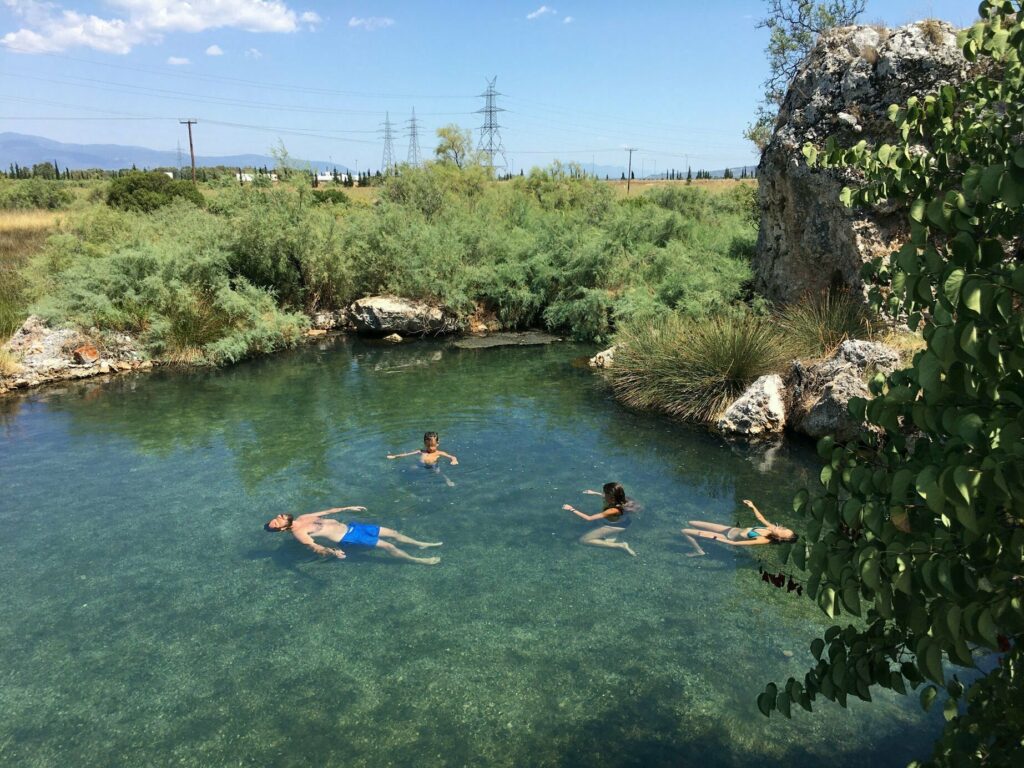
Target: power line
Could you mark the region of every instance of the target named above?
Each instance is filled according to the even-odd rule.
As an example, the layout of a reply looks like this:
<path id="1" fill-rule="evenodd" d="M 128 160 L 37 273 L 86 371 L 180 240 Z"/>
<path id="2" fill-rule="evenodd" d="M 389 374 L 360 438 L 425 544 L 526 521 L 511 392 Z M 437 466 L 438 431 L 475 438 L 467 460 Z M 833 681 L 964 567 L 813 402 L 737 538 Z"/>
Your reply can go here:
<path id="1" fill-rule="evenodd" d="M 480 129 L 481 133 L 477 151 L 482 151 L 488 157 L 488 165 L 493 169 L 498 168 L 505 169 L 509 165 L 502 142 L 497 119 L 497 113 L 505 110 L 497 106 L 496 101 L 497 96 L 502 95 L 495 90 L 496 76 L 489 80 L 487 90 L 479 95 L 485 99 L 485 106 L 476 112 L 484 114 L 484 122 Z M 502 163 L 496 167 L 494 159 L 496 154 L 500 156 Z"/>

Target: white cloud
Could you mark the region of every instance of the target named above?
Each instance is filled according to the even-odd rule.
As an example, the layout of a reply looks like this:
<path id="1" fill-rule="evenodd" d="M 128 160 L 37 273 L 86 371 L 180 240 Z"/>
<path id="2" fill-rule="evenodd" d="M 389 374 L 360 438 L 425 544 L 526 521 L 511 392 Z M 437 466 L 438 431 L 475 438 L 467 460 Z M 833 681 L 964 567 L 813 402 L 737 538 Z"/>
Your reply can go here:
<path id="1" fill-rule="evenodd" d="M 190 59 L 183 57 L 176 57 L 172 56 L 167 58 L 167 64 L 174 66 L 181 66 L 190 64 Z"/>
<path id="2" fill-rule="evenodd" d="M 253 48 L 249 48 L 244 54 L 246 58 L 255 59 L 259 59 L 263 57 L 262 53 L 259 49 Z"/>
<path id="3" fill-rule="evenodd" d="M 234 28 L 252 32 L 288 33 L 297 31 L 302 23 L 313 24 L 321 18 L 311 11 L 300 15 L 281 0 L 121 0 L 106 0 L 107 4 L 120 11 L 119 17 L 106 19 L 65 9 L 55 3 L 32 0 L 3 0 L 25 26 L 0 38 L 0 43 L 13 51 L 27 53 L 55 52 L 77 47 L 86 47 L 108 53 L 125 54 L 138 44 L 160 42 L 164 33 L 177 32 L 194 33 L 216 28 Z"/>
<path id="4" fill-rule="evenodd" d="M 566 16 L 565 18 L 564 16 L 563 23 L 565 24 L 569 24 L 573 22 L 574 21 L 574 17 L 570 16 Z"/>
<path id="5" fill-rule="evenodd" d="M 557 15 L 557 10 L 554 9 L 545 5 L 542 5 L 531 13 L 527 14 L 526 18 L 529 20 L 535 20 L 545 15 L 552 14 Z"/>
<path id="6" fill-rule="evenodd" d="M 395 23 L 394 19 L 387 17 L 372 17 L 362 18 L 352 16 L 347 25 L 352 28 L 356 28 L 361 27 L 368 31 L 372 31 L 377 29 L 390 27 Z"/>
<path id="7" fill-rule="evenodd" d="M 320 16 L 316 12 L 308 11 L 301 14 L 300 19 L 303 23 L 314 24 L 319 24 L 322 20 Z"/>
<path id="8" fill-rule="evenodd" d="M 205 51 L 206 55 L 211 56 L 220 56 L 224 55 L 224 51 L 218 45 L 214 44 L 208 47 Z"/>

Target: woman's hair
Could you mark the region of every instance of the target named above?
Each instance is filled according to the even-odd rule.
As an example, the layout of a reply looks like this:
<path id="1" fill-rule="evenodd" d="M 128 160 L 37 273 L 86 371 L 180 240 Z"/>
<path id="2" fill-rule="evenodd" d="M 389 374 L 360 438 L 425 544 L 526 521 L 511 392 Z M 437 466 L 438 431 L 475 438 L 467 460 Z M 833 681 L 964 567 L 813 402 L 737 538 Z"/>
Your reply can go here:
<path id="1" fill-rule="evenodd" d="M 605 500 L 612 506 L 622 508 L 628 501 L 623 486 L 617 482 L 610 482 L 603 485 L 603 491 Z"/>
<path id="2" fill-rule="evenodd" d="M 770 529 L 766 535 L 766 538 L 768 538 L 772 544 L 791 543 L 798 540 L 798 533 L 792 532 L 790 537 L 782 537 L 775 533 L 775 529 Z"/>

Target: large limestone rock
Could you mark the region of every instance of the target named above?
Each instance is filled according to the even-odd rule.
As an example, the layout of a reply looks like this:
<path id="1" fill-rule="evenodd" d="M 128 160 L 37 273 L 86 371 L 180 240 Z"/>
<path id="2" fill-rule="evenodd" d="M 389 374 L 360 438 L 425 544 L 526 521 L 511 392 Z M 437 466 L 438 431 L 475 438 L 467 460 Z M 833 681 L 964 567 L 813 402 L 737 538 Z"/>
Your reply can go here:
<path id="1" fill-rule="evenodd" d="M 616 344 L 604 350 L 599 352 L 588 360 L 588 364 L 590 367 L 603 369 L 612 367 L 614 363 L 614 358 L 616 350 Z"/>
<path id="2" fill-rule="evenodd" d="M 781 376 L 774 374 L 759 377 L 726 411 L 717 423 L 717 429 L 723 433 L 749 437 L 754 437 L 781 432 L 785 428 L 786 420 L 784 385 Z"/>
<path id="3" fill-rule="evenodd" d="M 420 302 L 389 296 L 374 296 L 357 300 L 349 307 L 349 316 L 356 330 L 363 333 L 386 334 L 396 333 L 406 335 L 446 334 L 461 330 L 457 315 L 444 308 Z"/>
<path id="4" fill-rule="evenodd" d="M 848 402 L 855 397 L 870 398 L 866 380 L 876 372 L 890 374 L 899 364 L 899 353 L 882 344 L 865 341 L 845 341 L 830 359 L 806 368 L 800 363 L 794 364 L 790 382 L 792 406 L 789 425 L 796 430 L 816 439 L 830 434 L 843 441 L 853 439 L 861 426 L 848 415 Z"/>
<path id="5" fill-rule="evenodd" d="M 912 95 L 922 96 L 946 84 L 958 84 L 966 77 L 968 65 L 956 44 L 954 27 L 942 22 L 928 20 L 889 31 L 875 26 L 841 27 L 824 34 L 789 87 L 773 135 L 758 167 L 761 220 L 755 260 L 756 289 L 773 300 L 791 301 L 806 293 L 837 286 L 862 291 L 859 271 L 866 260 L 893 252 L 904 236 L 901 212 L 882 208 L 856 216 L 837 200 L 842 187 L 857 181 L 843 172 L 808 168 L 801 147 L 809 141 L 820 147 L 830 135 L 842 146 L 850 146 L 863 139 L 872 147 L 896 138 L 894 127 L 885 114 L 890 104 L 902 104 Z"/>

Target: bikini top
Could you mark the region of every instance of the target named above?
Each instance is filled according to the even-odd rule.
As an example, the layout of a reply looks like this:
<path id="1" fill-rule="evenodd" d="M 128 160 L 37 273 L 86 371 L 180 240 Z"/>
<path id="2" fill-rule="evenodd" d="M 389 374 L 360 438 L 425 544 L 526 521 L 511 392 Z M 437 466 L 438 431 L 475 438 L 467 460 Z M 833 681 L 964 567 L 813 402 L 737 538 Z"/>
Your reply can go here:
<path id="1" fill-rule="evenodd" d="M 750 528 L 745 536 L 750 539 L 754 539 L 761 538 L 762 536 L 767 538 L 768 534 L 767 529 L 763 528 Z M 758 532 L 760 531 L 765 531 L 765 533 Z"/>

